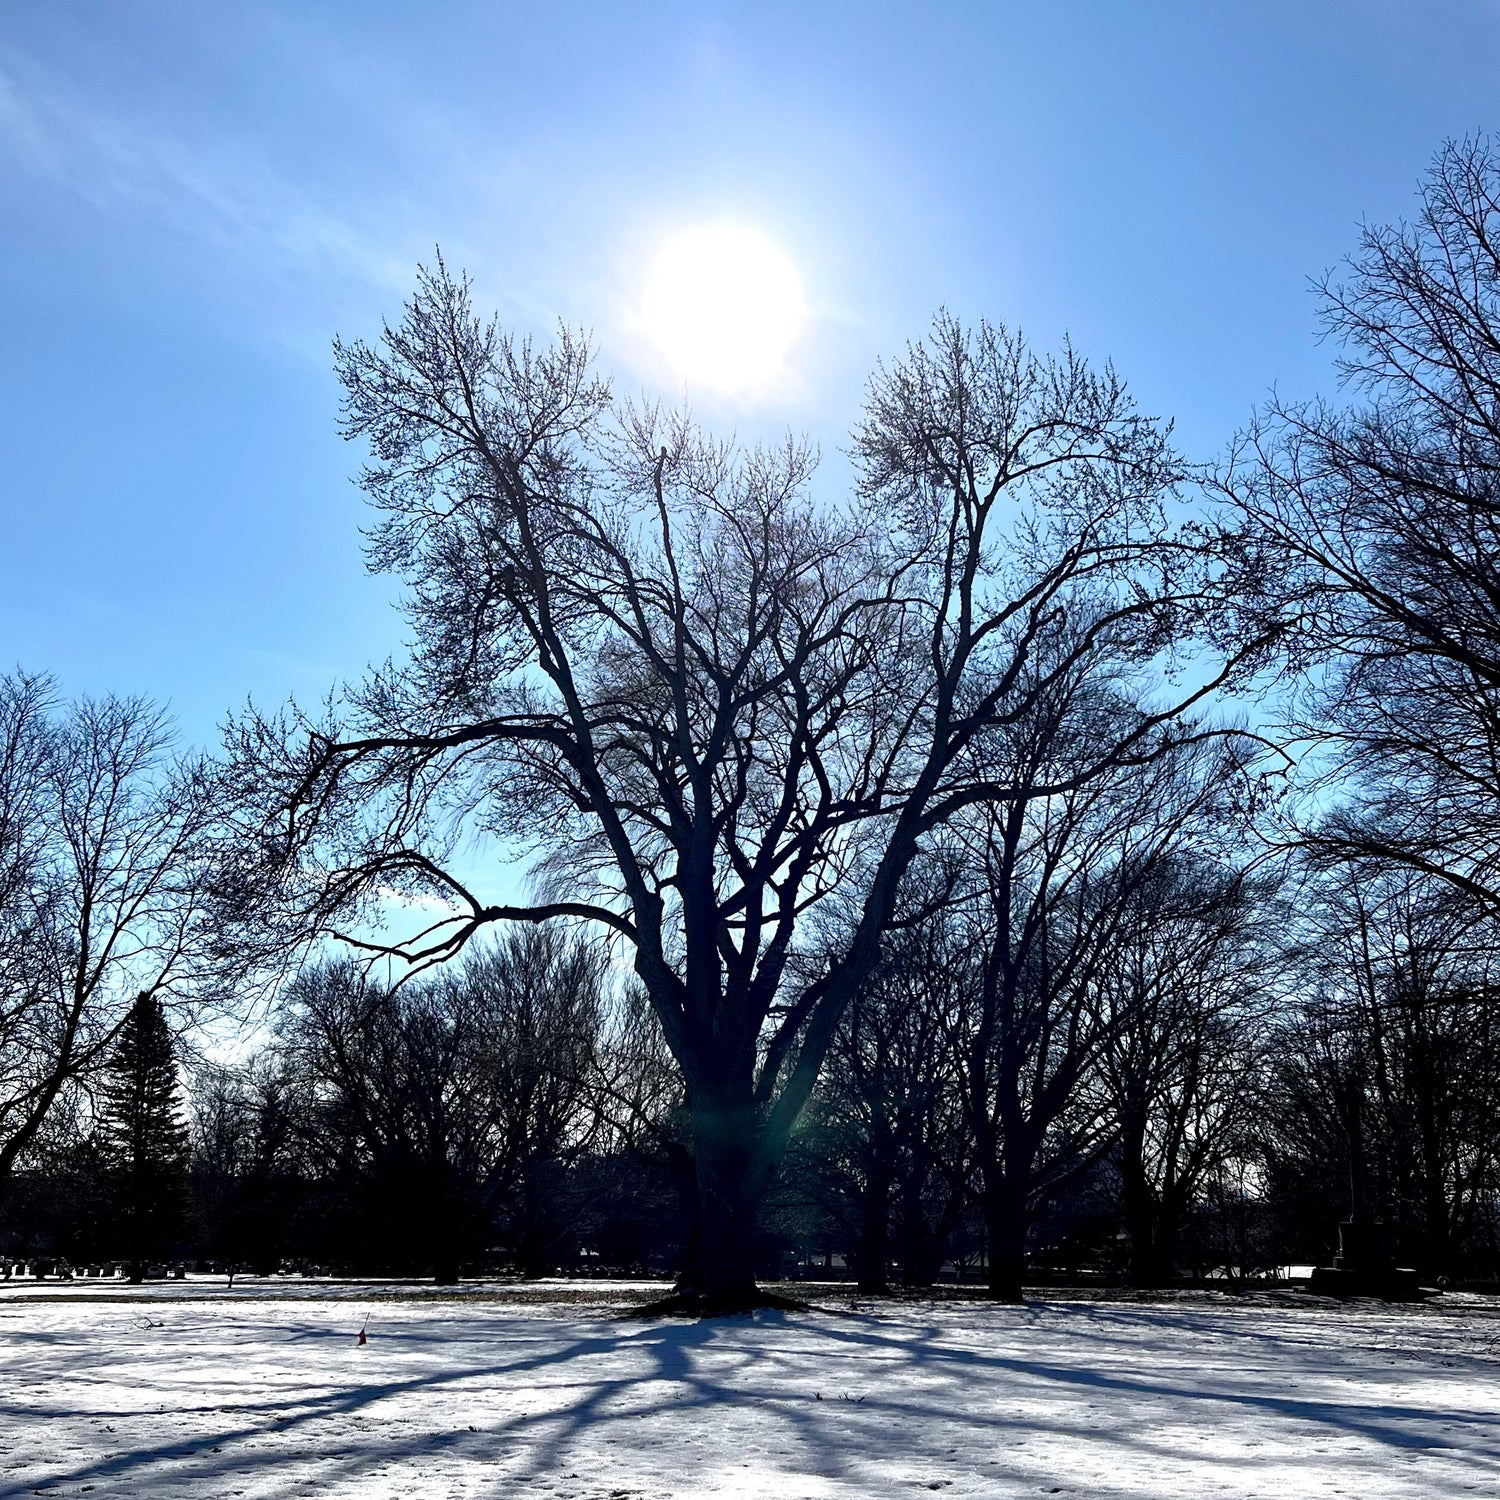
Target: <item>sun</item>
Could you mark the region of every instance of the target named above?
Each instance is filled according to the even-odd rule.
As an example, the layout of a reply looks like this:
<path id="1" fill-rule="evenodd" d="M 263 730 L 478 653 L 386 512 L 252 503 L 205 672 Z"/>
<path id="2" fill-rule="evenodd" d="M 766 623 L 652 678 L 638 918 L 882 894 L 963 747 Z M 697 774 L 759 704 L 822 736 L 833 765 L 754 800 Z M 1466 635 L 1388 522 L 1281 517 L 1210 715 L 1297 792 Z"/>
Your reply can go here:
<path id="1" fill-rule="evenodd" d="M 754 392 L 770 385 L 782 371 L 806 319 L 800 279 L 790 258 L 764 234 L 747 227 L 717 222 L 680 232 L 661 246 L 649 275 L 641 308 L 646 333 L 687 385 L 729 394 Z"/>

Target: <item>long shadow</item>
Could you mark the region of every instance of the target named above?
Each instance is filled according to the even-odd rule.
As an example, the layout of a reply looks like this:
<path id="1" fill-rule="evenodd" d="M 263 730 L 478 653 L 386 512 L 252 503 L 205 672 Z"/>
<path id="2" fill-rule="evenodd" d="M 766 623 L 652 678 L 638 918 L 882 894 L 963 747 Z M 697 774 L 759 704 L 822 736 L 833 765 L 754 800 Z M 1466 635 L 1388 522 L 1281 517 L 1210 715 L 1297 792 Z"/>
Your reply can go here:
<path id="1" fill-rule="evenodd" d="M 832 1340 L 898 1352 L 919 1365 L 952 1365 L 993 1369 L 1059 1384 L 1197 1404 L 1225 1404 L 1340 1427 L 1394 1447 L 1442 1447 L 1441 1442 L 1379 1423 L 1401 1420 L 1429 1423 L 1440 1417 L 1429 1408 L 1377 1403 L 1351 1403 L 1174 1384 L 1142 1378 L 1111 1374 L 1076 1365 L 987 1353 L 942 1343 L 943 1329 L 930 1323 L 917 1341 L 830 1328 L 825 1331 Z M 1491 1412 L 1486 1420 L 1492 1424 L 1497 1414 Z"/>
<path id="2" fill-rule="evenodd" d="M 545 1369 L 552 1395 L 577 1387 L 577 1398 L 561 1407 L 510 1416 L 481 1433 L 424 1431 L 408 1440 L 364 1434 L 360 1453 L 331 1453 L 319 1461 L 353 1475 L 421 1453 L 431 1456 L 462 1446 L 489 1462 L 511 1458 L 525 1439 L 523 1462 L 506 1470 L 508 1485 L 556 1471 L 570 1448 L 585 1431 L 668 1412 L 723 1409 L 726 1403 L 752 1401 L 770 1412 L 823 1473 L 846 1472 L 852 1459 L 875 1456 L 876 1445 L 843 1423 L 833 1432 L 827 1406 L 819 1410 L 803 1391 L 785 1389 L 783 1375 L 802 1373 L 815 1348 L 789 1349 L 773 1339 L 750 1346 L 741 1337 L 752 1327 L 793 1329 L 871 1357 L 871 1370 L 927 1373 L 935 1385 L 983 1369 L 1054 1387 L 1168 1401 L 1183 1410 L 1232 1407 L 1325 1426 L 1391 1449 L 1419 1451 L 1448 1446 L 1441 1438 L 1396 1424 L 1430 1427 L 1445 1418 L 1429 1408 L 1370 1402 L 1346 1402 L 1181 1383 L 1093 1369 L 1075 1362 L 1014 1356 L 954 1344 L 952 1323 L 904 1321 L 899 1336 L 872 1318 L 819 1319 L 815 1326 L 774 1313 L 755 1321 L 635 1323 L 555 1342 L 558 1320 L 523 1311 L 515 1316 L 516 1332 L 540 1339 L 542 1346 L 513 1358 L 481 1360 L 397 1378 L 340 1384 L 311 1395 L 232 1403 L 233 1420 L 182 1438 L 103 1457 L 29 1484 L 70 1487 L 140 1474 L 153 1465 L 275 1434 L 283 1437 L 339 1417 L 358 1419 L 380 1401 L 458 1386 L 494 1381 L 512 1384 Z M 895 1398 L 872 1392 L 861 1408 L 861 1423 L 885 1416 L 982 1429 L 988 1434 L 1035 1428 L 1035 1419 L 957 1410 L 941 1389 L 903 1389 Z M 1182 1456 L 1152 1442 L 1149 1432 L 1107 1433 L 1081 1415 L 1058 1413 L 1046 1430 Z M 220 1467 L 248 1477 L 307 1457 L 285 1445 L 263 1452 L 225 1453 Z M 453 1343 L 449 1319 L 439 1329 L 405 1330 L 392 1324 L 381 1341 L 412 1349 Z M 285 1329 L 289 1344 L 307 1343 L 333 1336 L 325 1326 Z M 590 1360 L 628 1358 L 624 1369 L 587 1372 Z M 1070 1315 L 1064 1336 L 1087 1340 L 1086 1320 Z M 1494 1457 L 1465 1451 L 1456 1458 L 1491 1471 Z M 176 1408 L 173 1415 L 220 1414 L 224 1405 Z M 712 1347 L 720 1357 L 711 1371 L 700 1357 Z M 473 1338 L 498 1327 L 492 1312 Z M 971 1319 L 963 1331 L 969 1338 L 984 1331 Z M 741 1378 L 747 1369 L 758 1375 L 753 1390 Z M 1018 1309 L 1030 1323 L 1050 1316 Z M 357 1441 L 356 1434 L 341 1434 L 340 1448 Z M 1452 1420 L 1494 1422 L 1488 1414 Z M 1111 1323 L 1144 1323 L 1111 1314 Z M 42 1413 L 34 1405 L 23 1410 L 32 1420 Z"/>
<path id="3" fill-rule="evenodd" d="M 686 1323 L 674 1319 L 663 1324 L 574 1340 L 560 1348 L 553 1343 L 525 1358 L 455 1368 L 401 1379 L 367 1383 L 288 1401 L 268 1400 L 234 1405 L 236 1415 L 263 1414 L 261 1419 L 231 1424 L 100 1458 L 39 1481 L 50 1487 L 126 1478 L 158 1464 L 272 1434 L 282 1437 L 330 1418 L 352 1415 L 383 1400 L 454 1385 L 507 1377 L 512 1381 L 534 1370 L 559 1368 L 597 1355 L 615 1355 L 628 1348 L 653 1355 L 648 1367 L 579 1381 L 580 1398 L 562 1409 L 517 1415 L 488 1430 L 490 1439 L 519 1436 L 534 1427 L 547 1429 L 517 1479 L 548 1472 L 579 1433 L 591 1425 L 698 1407 L 714 1407 L 745 1394 L 736 1387 L 697 1371 L 690 1352 L 711 1343 L 725 1326 L 708 1322 Z M 785 1419 L 816 1447 L 817 1430 L 808 1416 L 766 1391 L 761 1399 L 774 1403 Z M 235 1455 L 235 1472 L 243 1475 L 287 1462 L 286 1451 Z M 345 1461 L 346 1471 L 363 1469 L 412 1454 L 387 1443 L 378 1450 Z M 627 1412 L 610 1409 L 625 1394 L 659 1382 L 669 1383 L 673 1393 L 631 1403 Z M 470 1439 L 467 1433 L 427 1433 L 419 1444 L 426 1453 Z M 23 1413 L 32 1419 L 48 1413 L 33 1405 Z M 754 1363 L 757 1351 L 745 1351 L 742 1364 Z M 54 1409 L 57 1416 L 78 1415 L 75 1410 Z M 138 1408 L 118 1416 L 140 1417 Z M 433 1342 L 432 1338 L 419 1336 L 411 1342 Z M 173 1416 L 188 1415 L 184 1408 L 175 1408 Z M 910 1411 L 910 1402 L 892 1408 Z M 96 1420 L 110 1414 L 94 1410 Z"/>
<path id="4" fill-rule="evenodd" d="M 283 1413 L 266 1421 L 225 1424 L 217 1430 L 194 1435 L 191 1439 L 164 1441 L 86 1464 L 41 1482 L 51 1486 L 119 1478 L 161 1460 L 182 1455 L 185 1449 L 201 1450 L 269 1434 L 283 1435 L 328 1417 L 350 1415 L 381 1400 L 471 1380 L 519 1375 L 539 1368 L 616 1350 L 622 1340 L 618 1336 L 576 1339 L 562 1348 L 551 1346 L 529 1358 L 464 1367 L 383 1382 L 369 1382 L 308 1397 L 235 1404 L 237 1413 Z M 121 1417 L 140 1417 L 139 1408 L 116 1414 Z M 31 1406 L 17 1415 L 36 1416 L 39 1409 Z M 274 1462 L 286 1455 L 267 1455 L 266 1461 Z"/>
<path id="5" fill-rule="evenodd" d="M 1298 1309 L 1295 1321 L 1273 1329 L 1264 1326 L 1264 1308 L 1225 1308 L 1225 1316 L 1189 1309 L 1171 1311 L 1173 1332 L 1185 1331 L 1211 1343 L 1260 1345 L 1270 1349 L 1310 1349 L 1318 1351 L 1330 1366 L 1355 1355 L 1378 1357 L 1391 1354 L 1417 1359 L 1442 1357 L 1453 1369 L 1493 1379 L 1500 1364 L 1500 1348 L 1456 1347 L 1443 1336 L 1451 1331 L 1451 1320 L 1462 1314 L 1427 1307 L 1397 1314 L 1383 1309 L 1384 1326 L 1363 1324 L 1358 1311 L 1339 1307 Z M 1088 1324 L 1145 1333 L 1160 1325 L 1160 1314 L 1154 1319 L 1138 1308 L 1081 1304 L 1047 1304 L 1048 1311 L 1059 1317 L 1079 1316 Z M 1338 1346 L 1315 1331 L 1347 1318 L 1350 1337 Z"/>

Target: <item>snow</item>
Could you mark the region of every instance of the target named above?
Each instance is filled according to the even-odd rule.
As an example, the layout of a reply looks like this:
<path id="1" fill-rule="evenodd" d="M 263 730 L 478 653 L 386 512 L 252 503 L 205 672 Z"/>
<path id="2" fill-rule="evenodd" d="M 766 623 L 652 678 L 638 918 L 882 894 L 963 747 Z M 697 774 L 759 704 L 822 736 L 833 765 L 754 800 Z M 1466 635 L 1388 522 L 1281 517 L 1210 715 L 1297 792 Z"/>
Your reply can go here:
<path id="1" fill-rule="evenodd" d="M 1309 1298 L 1200 1296 L 1159 1303 L 1059 1299 L 1013 1307 L 955 1301 L 877 1303 L 827 1299 L 826 1311 L 699 1322 L 632 1317 L 617 1303 L 646 1291 L 566 1282 L 533 1294 L 595 1302 L 520 1301 L 493 1286 L 410 1295 L 383 1285 L 295 1286 L 217 1288 L 192 1283 L 158 1288 L 8 1286 L 0 1294 L 0 1493 L 112 1496 L 544 1497 L 560 1500 L 738 1497 L 1013 1496 L 1445 1496 L 1500 1493 L 1500 1310 L 1484 1299 L 1445 1297 L 1427 1308 L 1341 1307 Z M 367 1314 L 369 1344 L 355 1341 Z"/>

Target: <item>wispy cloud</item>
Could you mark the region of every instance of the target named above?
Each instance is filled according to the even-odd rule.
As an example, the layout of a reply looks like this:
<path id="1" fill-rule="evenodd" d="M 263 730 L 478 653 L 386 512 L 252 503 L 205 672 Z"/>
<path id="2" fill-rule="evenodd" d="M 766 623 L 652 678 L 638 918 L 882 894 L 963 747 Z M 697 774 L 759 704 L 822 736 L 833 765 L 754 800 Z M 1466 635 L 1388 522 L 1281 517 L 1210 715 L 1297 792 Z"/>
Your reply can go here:
<path id="1" fill-rule="evenodd" d="M 318 201 L 269 168 L 265 160 L 227 138 L 204 134 L 192 140 L 170 135 L 90 101 L 75 87 L 18 53 L 0 48 L 0 156 L 8 156 L 14 168 L 50 181 L 110 216 L 128 214 L 184 242 L 200 246 L 262 286 L 269 279 L 353 280 L 368 287 L 405 288 L 410 282 L 412 255 L 393 242 L 391 234 L 364 221 L 371 216 Z"/>
<path id="2" fill-rule="evenodd" d="M 246 56 L 271 47 L 285 75 L 268 84 L 265 68 L 225 66 L 231 43 L 205 54 L 202 36 L 191 39 L 175 67 L 229 80 L 222 105 L 210 89 L 150 91 L 137 65 L 119 82 L 96 60 L 62 65 L 66 49 L 54 38 L 45 56 L 0 44 L 0 171 L 33 183 L 45 197 L 87 203 L 148 274 L 181 268 L 187 296 L 228 308 L 239 338 L 290 347 L 312 362 L 326 364 L 328 335 L 337 330 L 370 332 L 412 292 L 415 267 L 440 241 L 450 263 L 474 274 L 478 299 L 511 328 L 548 338 L 559 320 L 595 331 L 606 367 L 674 400 L 683 390 L 637 325 L 642 286 L 663 238 L 704 219 L 702 174 L 681 150 L 671 111 L 631 134 L 601 130 L 586 115 L 556 119 L 506 111 L 487 99 L 446 98 L 436 83 L 379 54 L 348 56 L 312 23 L 276 17 L 274 44 L 258 33 L 245 43 Z M 780 390 L 773 411 L 787 411 L 825 384 L 823 343 L 836 319 L 817 294 L 805 352 L 818 368 Z M 758 402 L 723 402 L 708 394 L 704 410 L 734 420 L 757 416 Z M 708 196 L 733 195 L 736 156 Z"/>

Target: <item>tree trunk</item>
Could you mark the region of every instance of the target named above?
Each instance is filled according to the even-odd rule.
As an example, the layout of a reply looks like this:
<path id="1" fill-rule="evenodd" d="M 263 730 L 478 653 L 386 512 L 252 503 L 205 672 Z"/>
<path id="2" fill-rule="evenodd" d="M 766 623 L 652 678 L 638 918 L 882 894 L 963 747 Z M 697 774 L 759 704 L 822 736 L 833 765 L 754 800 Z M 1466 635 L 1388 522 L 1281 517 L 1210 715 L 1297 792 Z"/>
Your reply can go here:
<path id="1" fill-rule="evenodd" d="M 1176 1280 L 1176 1249 L 1181 1216 L 1171 1208 L 1164 1204 L 1159 1213 L 1153 1247 L 1155 1286 L 1168 1286 Z M 1241 1274 L 1244 1274 L 1245 1256 L 1242 1252 L 1239 1257 Z"/>
<path id="2" fill-rule="evenodd" d="M 920 1195 L 903 1191 L 901 1212 L 898 1217 L 898 1246 L 901 1268 L 901 1285 L 910 1288 L 930 1286 L 935 1279 L 940 1263 L 940 1237 L 929 1230 L 923 1214 Z"/>
<path id="3" fill-rule="evenodd" d="M 708 1080 L 690 1088 L 688 1100 L 692 1171 L 690 1189 L 696 1200 L 697 1253 L 684 1268 L 673 1303 L 680 1309 L 712 1314 L 741 1311 L 769 1305 L 787 1306 L 786 1300 L 760 1291 L 755 1280 L 759 1263 L 758 1210 L 789 1138 L 794 1117 L 789 1114 L 778 1125 L 767 1124 L 767 1112 L 753 1098 L 753 1069 L 748 1063 L 737 1071 L 732 1062 L 713 1071 Z"/>
<path id="4" fill-rule="evenodd" d="M 1014 1191 L 1004 1179 L 993 1187 L 986 1186 L 983 1208 L 988 1241 L 988 1290 L 991 1297 L 1008 1303 L 1021 1303 L 1025 1267 L 1025 1244 L 1029 1225 L 1024 1194 Z"/>
<path id="5" fill-rule="evenodd" d="M 1132 1287 L 1151 1288 L 1161 1285 L 1162 1275 L 1160 1243 L 1161 1209 L 1141 1159 L 1139 1134 L 1127 1129 L 1122 1142 L 1121 1176 L 1124 1219 L 1129 1242 L 1128 1278 Z"/>
<path id="6" fill-rule="evenodd" d="M 1345 1115 L 1348 1140 L 1351 1222 L 1362 1225 L 1372 1222 L 1373 1218 L 1369 1202 L 1362 1101 L 1362 1082 L 1357 1077 L 1346 1084 Z"/>
<path id="7" fill-rule="evenodd" d="M 516 1259 L 519 1273 L 527 1279 L 540 1279 L 556 1271 L 559 1250 L 565 1238 L 565 1225 L 558 1213 L 559 1174 L 549 1171 L 550 1162 L 529 1161 L 523 1164 L 517 1199 Z"/>
<path id="8" fill-rule="evenodd" d="M 763 1303 L 755 1281 L 757 1212 L 764 1188 L 763 1173 L 757 1169 L 759 1123 L 753 1105 L 695 1106 L 692 1114 L 694 1173 L 698 1204 L 701 1257 L 695 1284 L 682 1288 L 709 1313 L 742 1311 Z"/>
<path id="9" fill-rule="evenodd" d="M 858 1289 L 868 1292 L 882 1292 L 887 1290 L 891 1208 L 891 1185 L 887 1174 L 876 1172 L 867 1183 L 861 1198 L 861 1220 L 856 1252 L 856 1272 Z"/>
<path id="10" fill-rule="evenodd" d="M 1426 1264 L 1422 1269 L 1429 1275 L 1437 1276 L 1451 1274 L 1454 1236 L 1452 1230 L 1454 1216 L 1444 1182 L 1438 1174 L 1429 1169 L 1424 1175 L 1423 1194 L 1426 1210 L 1423 1240 Z"/>
<path id="11" fill-rule="evenodd" d="M 703 1272 L 702 1221 L 695 1163 L 692 1152 L 676 1141 L 667 1146 L 668 1170 L 678 1199 L 682 1236 L 682 1258 L 677 1277 L 677 1291 L 684 1294 L 694 1292 L 701 1285 Z"/>
<path id="12" fill-rule="evenodd" d="M 1425 1099 L 1418 1113 L 1418 1130 L 1421 1159 L 1421 1194 L 1425 1211 L 1422 1241 L 1426 1264 L 1420 1268 L 1430 1275 L 1446 1275 L 1451 1272 L 1455 1222 L 1461 1201 L 1461 1192 L 1456 1183 L 1451 1202 L 1443 1168 L 1441 1134 L 1434 1119 L 1435 1111 Z"/>
<path id="13" fill-rule="evenodd" d="M 695 1163 L 700 1215 L 701 1264 L 697 1292 L 707 1312 L 739 1311 L 755 1307 L 761 1300 L 755 1279 L 758 1195 L 750 1179 L 748 1141 L 720 1140 L 698 1150 Z"/>

